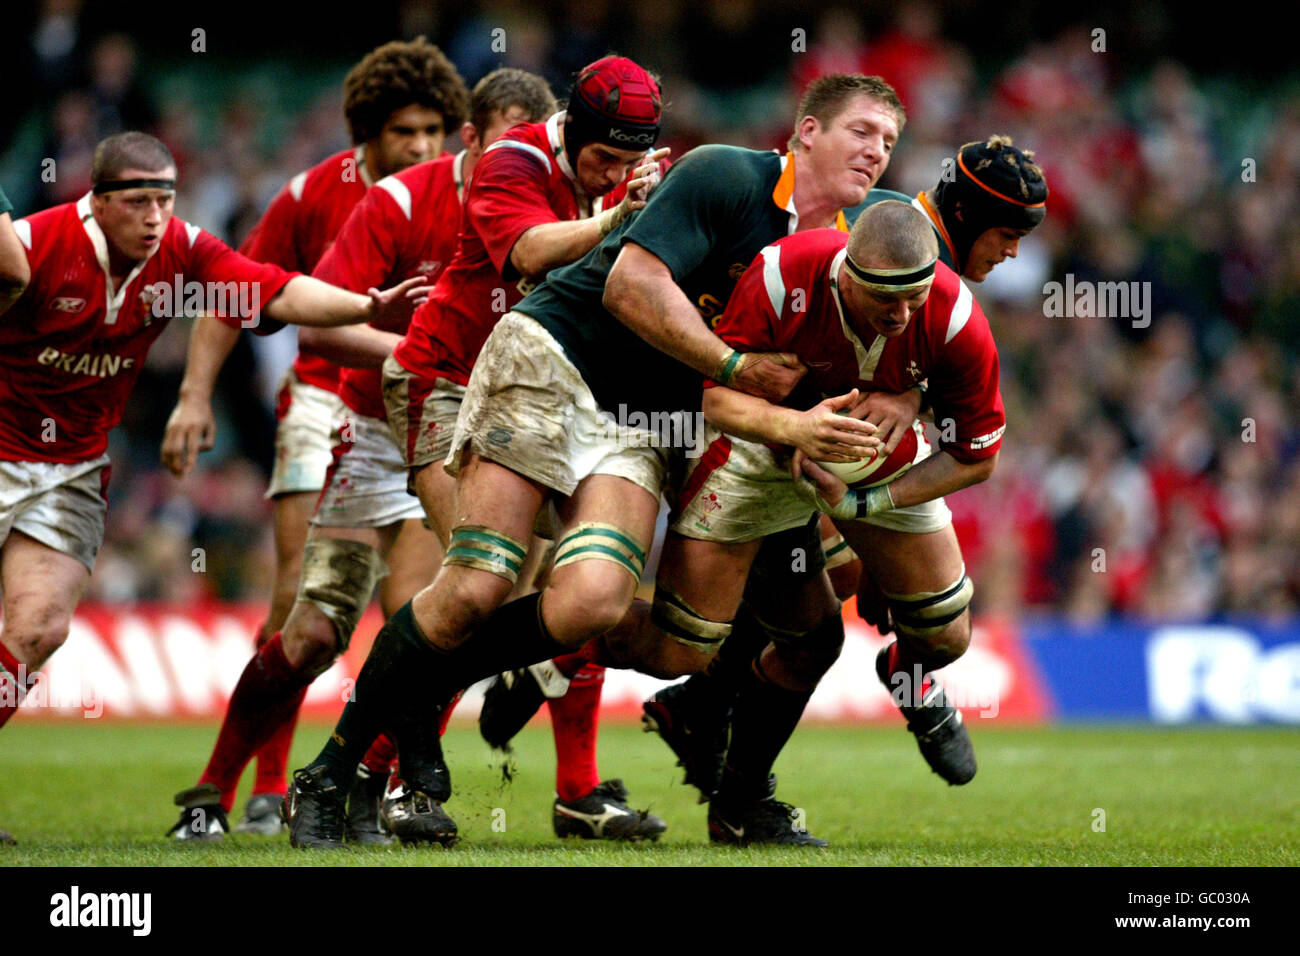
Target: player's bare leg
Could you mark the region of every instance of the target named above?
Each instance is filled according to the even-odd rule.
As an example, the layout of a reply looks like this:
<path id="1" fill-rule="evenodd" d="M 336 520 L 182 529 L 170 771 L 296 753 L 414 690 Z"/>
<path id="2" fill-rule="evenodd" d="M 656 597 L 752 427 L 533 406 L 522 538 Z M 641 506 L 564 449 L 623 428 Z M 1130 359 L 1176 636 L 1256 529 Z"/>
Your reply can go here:
<path id="1" fill-rule="evenodd" d="M 385 625 L 357 682 L 356 693 L 322 753 L 304 775 L 306 819 L 299 845 L 333 845 L 333 840 L 316 838 L 318 808 L 312 792 L 348 775 L 357 761 L 358 741 L 387 721 L 398 721 L 404 775 L 409 786 L 434 798 L 450 791 L 449 781 L 435 772 L 441 757 L 430 718 L 453 692 L 489 674 L 551 658 L 618 623 L 633 598 L 658 509 L 657 498 L 623 478 L 593 476 L 580 483 L 561 511 L 564 526 L 555 567 L 545 591 L 503 604 L 515 583 L 525 555 L 524 546 L 548 491 L 544 487 L 488 460 L 470 455 L 458 478 L 457 518 L 446 560 L 433 584 Z M 328 820 L 323 832 L 332 833 L 335 826 Z"/>
<path id="2" fill-rule="evenodd" d="M 930 533 L 906 533 L 860 523 L 841 523 L 841 530 L 864 564 L 864 587 L 878 587 L 888 606 L 898 640 L 882 649 L 877 661 L 877 673 L 904 714 L 931 769 L 953 785 L 967 783 L 976 773 L 975 755 L 959 710 L 953 706 L 931 673 L 962 656 L 969 644 L 971 632 L 969 605 L 974 589 L 964 570 L 960 548 L 951 525 Z"/>
<path id="3" fill-rule="evenodd" d="M 73 613 L 90 579 L 90 571 L 80 560 L 49 547 L 18 531 L 12 531 L 0 547 L 0 588 L 3 592 L 3 622 L 0 628 L 0 677 L 7 685 L 0 694 L 0 728 L 15 714 L 24 692 L 33 684 L 36 673 L 67 638 Z"/>

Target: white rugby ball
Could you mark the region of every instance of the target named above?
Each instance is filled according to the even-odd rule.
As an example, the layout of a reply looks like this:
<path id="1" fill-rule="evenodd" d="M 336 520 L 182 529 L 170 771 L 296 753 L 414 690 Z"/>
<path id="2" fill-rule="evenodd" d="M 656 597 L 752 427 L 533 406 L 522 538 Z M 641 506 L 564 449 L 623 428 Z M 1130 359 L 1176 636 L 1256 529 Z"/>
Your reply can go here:
<path id="1" fill-rule="evenodd" d="M 913 427 L 907 430 L 895 450 L 886 457 L 878 454 L 848 462 L 815 462 L 818 466 L 834 474 L 851 487 L 871 487 L 889 482 L 906 472 L 916 462 L 922 439 L 918 440 L 917 429 Z"/>

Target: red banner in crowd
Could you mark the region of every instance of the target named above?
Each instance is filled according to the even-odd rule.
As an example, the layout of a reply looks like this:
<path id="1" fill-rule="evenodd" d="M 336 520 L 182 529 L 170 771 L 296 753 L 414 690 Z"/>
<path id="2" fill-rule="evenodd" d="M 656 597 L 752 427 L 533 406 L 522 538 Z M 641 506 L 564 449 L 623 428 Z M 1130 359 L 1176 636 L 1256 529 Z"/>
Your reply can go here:
<path id="1" fill-rule="evenodd" d="M 67 643 L 49 662 L 23 707 L 23 720 L 44 716 L 155 719 L 217 719 L 249 658 L 264 608 L 257 605 L 213 605 L 185 607 L 150 605 L 129 607 L 85 606 L 77 611 Z M 945 689 L 967 718 L 1031 721 L 1051 716 L 1043 684 L 1012 625 L 988 621 L 976 623 L 971 647 L 961 659 L 941 672 Z M 897 720 L 889 694 L 875 677 L 874 658 L 884 640 L 854 614 L 852 601 L 845 608 L 847 639 L 840 659 L 823 680 L 806 713 L 813 719 L 840 721 Z M 308 718 L 335 719 L 340 712 L 382 619 L 373 606 L 364 616 L 348 652 L 312 684 L 303 707 Z M 602 701 L 603 714 L 615 718 L 637 719 L 642 701 L 666 682 L 634 672 L 609 670 Z M 471 690 L 457 714 L 470 718 L 477 712 L 480 693 Z"/>

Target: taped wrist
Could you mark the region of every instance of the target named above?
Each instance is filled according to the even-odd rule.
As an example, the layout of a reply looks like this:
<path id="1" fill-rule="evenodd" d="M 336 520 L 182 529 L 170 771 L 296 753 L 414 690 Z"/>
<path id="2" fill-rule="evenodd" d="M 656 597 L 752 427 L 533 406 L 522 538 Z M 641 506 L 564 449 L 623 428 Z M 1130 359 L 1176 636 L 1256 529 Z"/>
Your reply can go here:
<path id="1" fill-rule="evenodd" d="M 815 498 L 819 509 L 837 519 L 844 520 L 860 520 L 894 508 L 894 504 L 888 484 L 867 488 L 850 488 L 838 504 L 832 505 L 824 500 L 813 484 Z"/>
<path id="2" fill-rule="evenodd" d="M 720 362 L 716 371 L 713 376 L 714 380 L 722 386 L 729 386 L 740 369 L 744 354 L 734 349 L 730 349 Z"/>
<path id="3" fill-rule="evenodd" d="M 625 201 L 599 214 L 596 218 L 600 235 L 602 239 L 607 236 L 625 219 L 628 213 Z"/>

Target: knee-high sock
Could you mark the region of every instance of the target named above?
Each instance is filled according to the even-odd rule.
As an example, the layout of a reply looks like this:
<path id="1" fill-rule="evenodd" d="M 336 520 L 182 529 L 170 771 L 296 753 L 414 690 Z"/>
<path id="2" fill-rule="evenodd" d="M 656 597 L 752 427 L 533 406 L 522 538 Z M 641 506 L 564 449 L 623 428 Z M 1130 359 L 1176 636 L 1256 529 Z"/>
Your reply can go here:
<path id="1" fill-rule="evenodd" d="M 374 741 L 360 762 L 373 774 L 388 774 L 397 755 L 397 748 L 389 734 L 381 733 Z"/>
<path id="2" fill-rule="evenodd" d="M 811 691 L 791 691 L 771 683 L 763 672 L 760 661 L 755 661 L 736 698 L 732 717 L 731 736 L 719 790 L 719 797 L 735 799 L 754 799 L 765 795 L 768 778 L 777 757 L 794 731 L 811 696 Z"/>
<path id="3" fill-rule="evenodd" d="M 333 735 L 313 765 L 325 765 L 333 781 L 349 780 L 366 748 L 381 728 L 412 716 L 410 710 L 422 711 L 425 716 L 406 726 L 419 736 L 420 720 L 440 713 L 456 693 L 489 675 L 549 659 L 567 650 L 548 634 L 540 616 L 540 593 L 534 593 L 500 606 L 456 649 L 438 652 L 425 640 L 414 618 L 410 601 L 383 625 L 358 678 L 354 698 L 348 702 Z M 398 743 L 404 778 L 411 782 L 408 753 L 402 752 L 403 742 L 399 734 Z"/>
<path id="4" fill-rule="evenodd" d="M 255 754 L 255 778 L 252 791 L 253 795 L 268 794 L 283 795 L 287 788 L 287 765 L 300 709 L 278 727 L 267 741 Z M 266 622 L 262 622 L 255 640 L 255 648 L 259 649 L 274 636 L 266 631 Z"/>
<path id="5" fill-rule="evenodd" d="M 733 628 L 705 672 L 691 676 L 686 683 L 692 700 L 700 710 L 711 714 L 724 721 L 734 705 L 738 693 L 751 671 L 751 666 L 769 642 L 769 637 L 747 602 L 742 602 L 733 624 Z"/>
<path id="6" fill-rule="evenodd" d="M 561 801 L 572 802 L 590 793 L 600 782 L 597 763 L 598 712 L 606 668 L 587 664 L 570 676 L 570 687 L 563 697 L 548 700 L 556 752 L 556 792 Z"/>
<path id="7" fill-rule="evenodd" d="M 209 762 L 198 782 L 215 784 L 220 790 L 223 808 L 230 810 L 241 773 L 254 754 L 282 724 L 294 718 L 314 674 L 295 669 L 284 655 L 279 632 L 260 648 L 247 665 L 228 702 L 226 714 Z"/>

